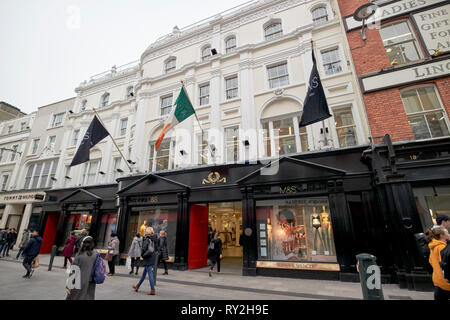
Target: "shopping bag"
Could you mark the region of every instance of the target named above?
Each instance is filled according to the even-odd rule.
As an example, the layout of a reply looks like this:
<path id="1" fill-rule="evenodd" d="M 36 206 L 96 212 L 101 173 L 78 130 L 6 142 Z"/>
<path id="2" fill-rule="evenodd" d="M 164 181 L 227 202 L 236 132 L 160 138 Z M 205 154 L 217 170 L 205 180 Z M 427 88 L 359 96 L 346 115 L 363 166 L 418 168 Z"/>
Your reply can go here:
<path id="1" fill-rule="evenodd" d="M 131 258 L 129 257 L 127 257 L 126 262 L 126 268 L 129 270 L 131 270 Z"/>
<path id="2" fill-rule="evenodd" d="M 111 260 L 112 262 L 113 255 L 112 254 L 108 252 L 106 255 L 105 260 L 110 262 Z"/>
<path id="3" fill-rule="evenodd" d="M 37 256 L 32 262 L 31 268 L 32 267 L 34 269 L 38 268 L 39 266 L 39 260 Z"/>

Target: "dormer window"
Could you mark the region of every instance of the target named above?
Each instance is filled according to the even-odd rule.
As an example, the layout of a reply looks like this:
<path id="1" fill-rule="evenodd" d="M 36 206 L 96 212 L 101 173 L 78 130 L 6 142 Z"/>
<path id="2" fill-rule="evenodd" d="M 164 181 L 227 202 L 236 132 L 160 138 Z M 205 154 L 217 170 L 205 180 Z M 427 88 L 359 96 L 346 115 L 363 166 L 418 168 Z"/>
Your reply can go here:
<path id="1" fill-rule="evenodd" d="M 165 63 L 165 72 L 167 73 L 171 71 L 176 69 L 176 58 L 172 58 L 168 60 Z"/>
<path id="2" fill-rule="evenodd" d="M 103 95 L 102 98 L 101 103 L 101 107 L 106 107 L 108 105 L 109 101 L 110 94 L 108 93 L 107 93 Z"/>
<path id="3" fill-rule="evenodd" d="M 282 36 L 283 32 L 282 31 L 282 27 L 281 22 L 274 22 L 276 23 L 272 23 L 265 27 L 264 30 L 265 40 L 271 40 L 276 39 Z"/>
<path id="4" fill-rule="evenodd" d="M 211 46 L 209 45 L 204 47 L 203 47 L 201 51 L 202 61 L 204 61 L 210 57 L 211 57 Z"/>
<path id="5" fill-rule="evenodd" d="M 328 21 L 328 14 L 325 6 L 321 6 L 312 10 L 313 23 L 316 24 L 320 24 L 324 23 Z"/>

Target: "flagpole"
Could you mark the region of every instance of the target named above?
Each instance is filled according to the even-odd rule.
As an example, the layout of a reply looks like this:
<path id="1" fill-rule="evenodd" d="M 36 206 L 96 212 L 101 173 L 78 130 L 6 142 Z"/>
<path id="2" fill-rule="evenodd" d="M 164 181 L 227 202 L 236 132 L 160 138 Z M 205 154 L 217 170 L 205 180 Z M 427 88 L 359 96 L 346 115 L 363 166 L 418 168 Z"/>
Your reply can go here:
<path id="1" fill-rule="evenodd" d="M 108 130 L 108 133 L 117 149 L 124 160 L 130 171 L 131 173 L 132 171 L 132 169 L 128 163 L 128 162 L 122 153 L 120 149 L 116 143 L 114 139 Z M 101 123 L 106 128 L 101 119 L 99 115 L 93 106 L 93 110 L 96 115 Z"/>
<path id="2" fill-rule="evenodd" d="M 194 109 L 194 114 L 197 121 L 198 125 L 201 130 L 202 134 L 202 139 L 201 144 L 203 141 L 204 132 L 200 124 L 200 122 Z M 212 157 L 214 163 L 214 157 L 212 149 L 209 143 L 207 143 Z M 185 81 L 181 80 L 180 81 L 184 90 L 186 91 L 186 90 L 184 86 L 184 82 Z M 194 106 L 192 103 L 188 94 L 186 94 L 187 97 L 191 105 Z"/>

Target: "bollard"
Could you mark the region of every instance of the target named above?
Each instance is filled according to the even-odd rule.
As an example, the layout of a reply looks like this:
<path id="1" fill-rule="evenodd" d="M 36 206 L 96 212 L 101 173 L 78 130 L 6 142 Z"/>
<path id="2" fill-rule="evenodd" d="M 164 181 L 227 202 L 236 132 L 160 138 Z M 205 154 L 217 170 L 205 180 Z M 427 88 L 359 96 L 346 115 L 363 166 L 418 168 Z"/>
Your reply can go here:
<path id="1" fill-rule="evenodd" d="M 358 263 L 358 270 L 360 277 L 360 281 L 362 288 L 363 296 L 364 300 L 384 300 L 381 284 L 381 273 L 379 268 L 376 263 L 376 257 L 370 254 L 363 253 L 356 256 Z"/>
<path id="2" fill-rule="evenodd" d="M 51 253 L 50 260 L 48 268 L 48 271 L 51 271 L 54 258 L 56 254 L 57 248 L 57 246 L 55 245 L 53 245 Z"/>

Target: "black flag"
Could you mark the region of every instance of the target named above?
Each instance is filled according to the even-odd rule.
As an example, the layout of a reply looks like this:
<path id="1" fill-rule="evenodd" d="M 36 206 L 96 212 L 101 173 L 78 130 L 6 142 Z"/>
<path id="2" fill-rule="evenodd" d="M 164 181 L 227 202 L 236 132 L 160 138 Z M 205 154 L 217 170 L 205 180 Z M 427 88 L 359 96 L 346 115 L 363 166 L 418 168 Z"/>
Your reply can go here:
<path id="1" fill-rule="evenodd" d="M 332 116 L 329 111 L 328 106 L 323 88 L 321 82 L 320 77 L 316 65 L 316 60 L 314 54 L 314 50 L 312 47 L 312 55 L 313 65 L 309 81 L 309 84 L 306 98 L 305 99 L 303 111 L 301 120 L 299 126 L 301 127 L 315 123 L 323 120 L 328 118 Z"/>
<path id="2" fill-rule="evenodd" d="M 103 139 L 109 135 L 108 131 L 104 127 L 95 115 L 84 136 L 82 141 L 70 165 L 70 166 L 74 166 L 89 161 L 90 149 Z"/>

